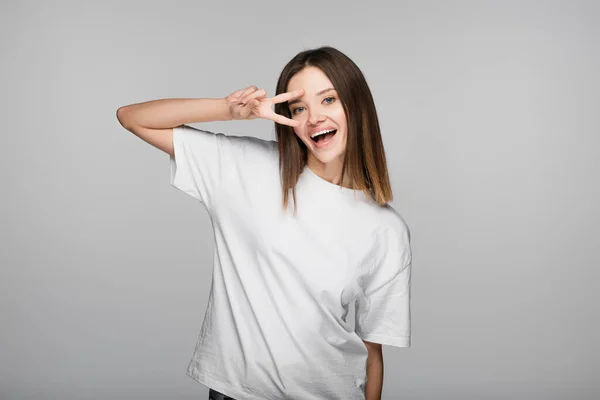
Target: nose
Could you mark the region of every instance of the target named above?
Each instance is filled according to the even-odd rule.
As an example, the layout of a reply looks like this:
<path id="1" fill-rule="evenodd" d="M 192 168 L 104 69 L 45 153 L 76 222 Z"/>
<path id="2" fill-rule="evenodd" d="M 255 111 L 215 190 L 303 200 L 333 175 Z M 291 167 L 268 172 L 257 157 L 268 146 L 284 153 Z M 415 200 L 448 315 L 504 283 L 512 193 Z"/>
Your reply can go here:
<path id="1" fill-rule="evenodd" d="M 315 112 L 310 114 L 309 123 L 309 124 L 314 125 L 316 125 L 321 122 L 325 119 L 325 115 Z"/>

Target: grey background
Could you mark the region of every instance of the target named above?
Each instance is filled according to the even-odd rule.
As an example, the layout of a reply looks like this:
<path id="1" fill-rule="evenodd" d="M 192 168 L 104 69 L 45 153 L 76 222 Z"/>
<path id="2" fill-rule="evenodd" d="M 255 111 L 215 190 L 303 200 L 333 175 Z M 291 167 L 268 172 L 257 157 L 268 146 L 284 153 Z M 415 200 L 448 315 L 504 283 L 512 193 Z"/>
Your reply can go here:
<path id="1" fill-rule="evenodd" d="M 600 395 L 598 379 L 598 297 L 598 174 L 599 3 L 591 1 L 536 1 L 292 2 L 74 2 L 11 1 L 0 5 L 3 148 L 0 277 L 0 399 L 204 399 L 209 391 L 184 375 L 206 310 L 213 243 L 210 220 L 201 205 L 169 185 L 168 156 L 123 129 L 114 117 L 118 106 L 166 97 L 222 97 L 249 84 L 265 88 L 272 97 L 279 72 L 290 58 L 303 49 L 329 44 L 345 52 L 359 65 L 368 80 L 378 108 L 395 196 L 393 204 L 406 219 L 413 234 L 413 336 L 411 349 L 385 347 L 384 399 L 592 399 Z M 274 139 L 270 120 L 203 123 L 205 129 Z"/>

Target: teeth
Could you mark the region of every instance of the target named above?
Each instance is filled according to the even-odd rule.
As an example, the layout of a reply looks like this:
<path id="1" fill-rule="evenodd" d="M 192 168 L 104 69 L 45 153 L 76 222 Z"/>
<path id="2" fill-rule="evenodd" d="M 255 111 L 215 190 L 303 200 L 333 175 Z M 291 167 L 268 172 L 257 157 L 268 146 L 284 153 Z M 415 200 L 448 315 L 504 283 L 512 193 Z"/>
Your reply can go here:
<path id="1" fill-rule="evenodd" d="M 335 129 L 328 129 L 330 130 L 326 130 L 318 132 L 317 132 L 310 137 L 313 138 L 314 138 L 320 135 L 328 133 L 335 131 Z"/>

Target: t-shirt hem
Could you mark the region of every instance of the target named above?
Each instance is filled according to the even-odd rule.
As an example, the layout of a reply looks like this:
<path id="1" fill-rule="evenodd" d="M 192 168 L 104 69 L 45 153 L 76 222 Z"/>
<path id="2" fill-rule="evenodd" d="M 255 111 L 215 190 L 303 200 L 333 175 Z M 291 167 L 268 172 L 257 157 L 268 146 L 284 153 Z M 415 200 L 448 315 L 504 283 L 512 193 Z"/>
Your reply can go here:
<path id="1" fill-rule="evenodd" d="M 253 400 L 264 400 L 264 398 L 253 394 L 235 387 L 231 384 L 223 382 L 208 375 L 204 374 L 193 374 L 187 371 L 186 375 L 196 382 L 205 386 L 210 389 L 215 390 L 225 395 L 236 399 Z"/>
<path id="2" fill-rule="evenodd" d="M 411 341 L 410 337 L 393 337 L 378 335 L 361 335 L 361 340 L 377 343 L 384 345 L 399 347 L 407 347 L 405 348 L 411 347 Z"/>

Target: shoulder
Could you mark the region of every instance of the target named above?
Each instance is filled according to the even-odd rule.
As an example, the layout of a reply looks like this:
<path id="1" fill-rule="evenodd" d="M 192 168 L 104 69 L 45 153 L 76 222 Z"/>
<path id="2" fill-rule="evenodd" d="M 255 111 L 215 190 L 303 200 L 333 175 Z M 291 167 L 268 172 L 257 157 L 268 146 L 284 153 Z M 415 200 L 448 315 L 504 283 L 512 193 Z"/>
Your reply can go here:
<path id="1" fill-rule="evenodd" d="M 361 261 L 366 271 L 366 276 L 369 276 L 370 285 L 374 285 L 377 287 L 389 281 L 404 271 L 412 263 L 412 254 L 410 240 L 410 231 L 407 223 L 403 216 L 395 209 L 390 204 L 378 207 L 374 220 L 375 226 L 368 240 L 365 241 L 368 251 Z"/>
<path id="2" fill-rule="evenodd" d="M 226 134 L 218 133 L 221 135 L 227 140 L 238 147 L 244 148 L 252 151 L 273 153 L 273 151 L 277 151 L 277 142 L 273 140 L 264 139 L 253 136 L 247 136 L 231 134 Z"/>
<path id="3" fill-rule="evenodd" d="M 262 156 L 266 155 L 271 156 L 278 153 L 278 143 L 274 140 L 264 139 L 252 136 L 232 134 L 228 134 L 190 126 L 188 125 L 181 125 L 174 128 L 174 134 L 183 139 L 199 143 L 204 140 L 215 141 L 222 151 L 230 151 L 239 155 L 247 156 L 257 155 Z"/>
<path id="4" fill-rule="evenodd" d="M 395 209 L 388 204 L 382 208 L 382 215 L 383 215 L 378 233 L 378 248 L 379 258 L 378 264 L 385 270 L 391 270 L 395 274 L 399 273 L 411 264 L 412 257 L 411 244 L 411 235 L 409 227 L 404 217 Z"/>
<path id="5" fill-rule="evenodd" d="M 348 213 L 356 224 L 355 229 L 350 230 L 361 238 L 355 239 L 366 244 L 370 242 L 370 246 L 375 246 L 392 241 L 401 242 L 410 242 L 411 233 L 407 221 L 392 205 L 388 203 L 382 206 L 369 199 L 365 201 L 354 202 L 352 211 Z"/>
<path id="6" fill-rule="evenodd" d="M 362 235 L 362 243 L 369 248 L 372 253 L 384 258 L 397 252 L 403 253 L 410 249 L 411 237 L 411 232 L 406 219 L 389 203 L 383 206 L 376 204 L 370 204 L 367 213 L 362 214 L 362 219 L 367 229 L 362 229 L 363 232 L 369 232 Z"/>
<path id="7" fill-rule="evenodd" d="M 409 244 L 411 239 L 411 234 L 409 226 L 406 220 L 393 206 L 388 203 L 380 208 L 380 221 L 379 230 L 380 234 L 387 238 L 387 239 L 400 244 Z"/>

